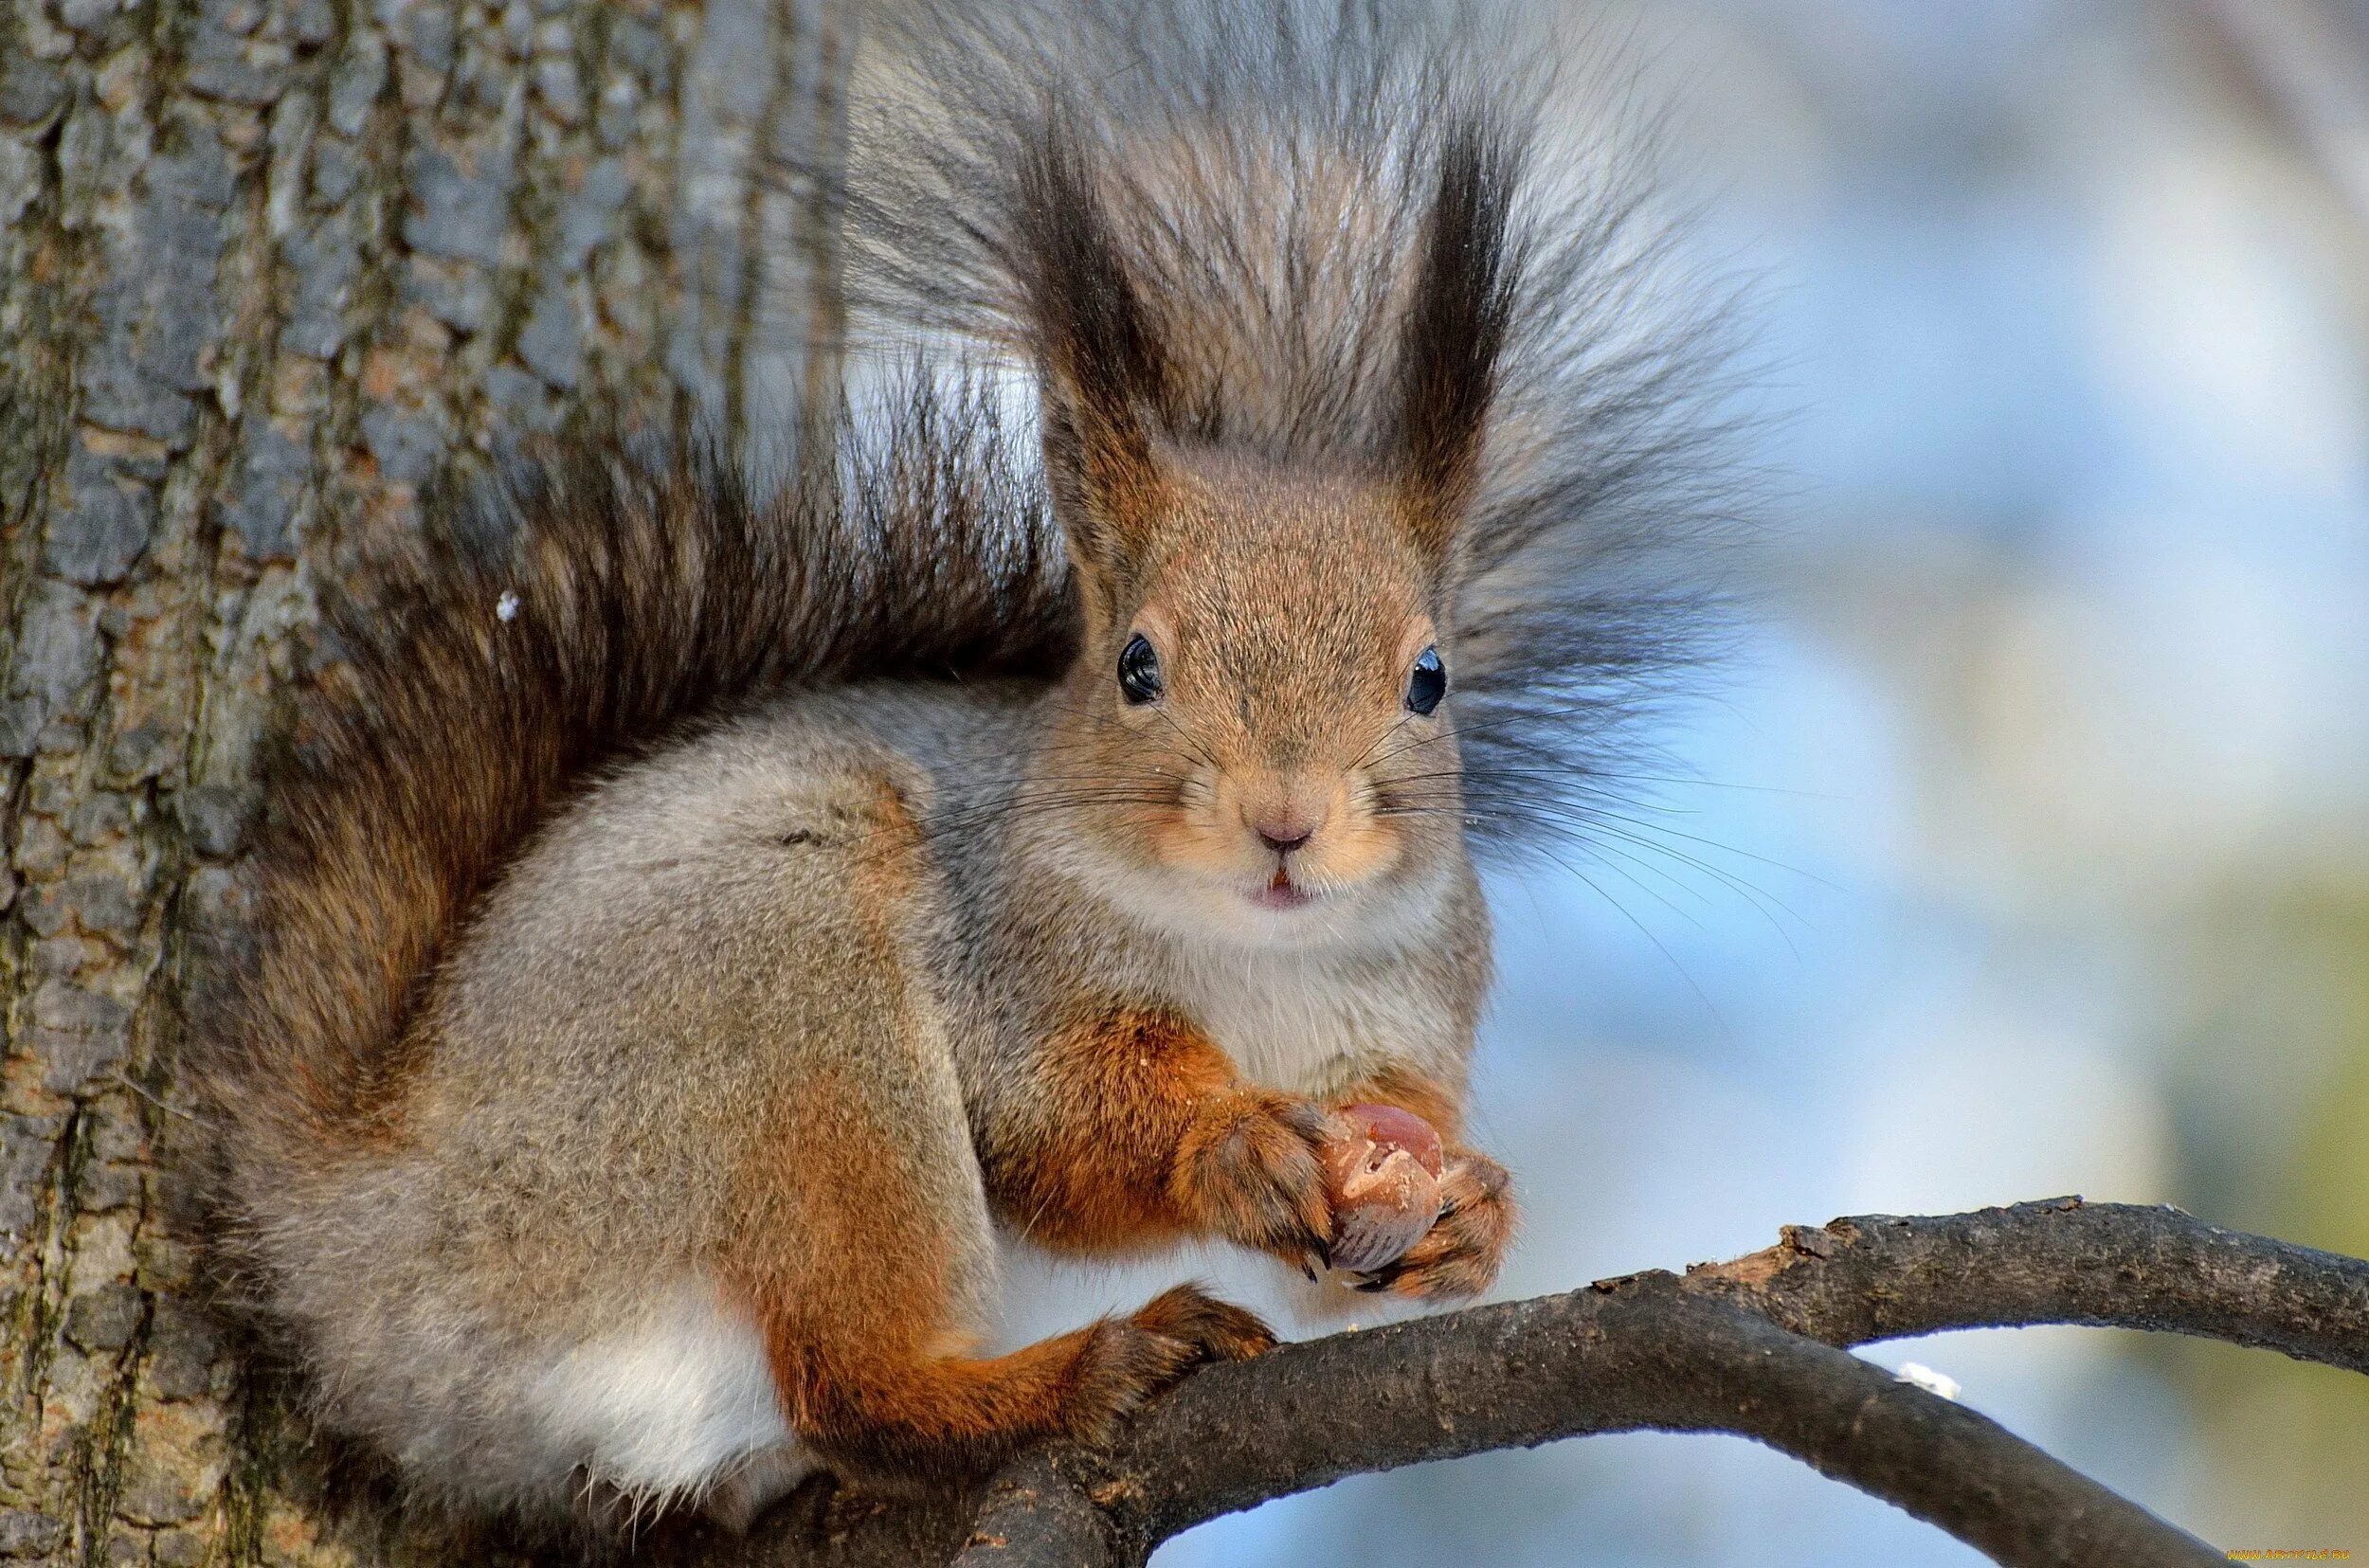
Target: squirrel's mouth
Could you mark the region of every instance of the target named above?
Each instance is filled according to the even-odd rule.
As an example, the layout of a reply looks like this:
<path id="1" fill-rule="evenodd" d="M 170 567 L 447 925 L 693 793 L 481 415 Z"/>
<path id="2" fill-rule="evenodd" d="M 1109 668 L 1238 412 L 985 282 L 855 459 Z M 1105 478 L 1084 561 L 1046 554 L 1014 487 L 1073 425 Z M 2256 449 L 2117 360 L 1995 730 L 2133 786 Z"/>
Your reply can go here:
<path id="1" fill-rule="evenodd" d="M 1279 866 L 1269 882 L 1252 895 L 1253 901 L 1263 908 L 1278 910 L 1297 909 L 1314 901 L 1316 894 L 1311 891 L 1293 883 L 1287 869 Z"/>

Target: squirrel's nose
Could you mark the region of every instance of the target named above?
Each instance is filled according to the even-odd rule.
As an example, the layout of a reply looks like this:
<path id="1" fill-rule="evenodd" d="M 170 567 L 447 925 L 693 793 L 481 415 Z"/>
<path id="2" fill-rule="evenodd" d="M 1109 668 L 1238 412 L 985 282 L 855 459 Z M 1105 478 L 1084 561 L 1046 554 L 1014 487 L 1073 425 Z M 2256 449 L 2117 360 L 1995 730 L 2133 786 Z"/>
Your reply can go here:
<path id="1" fill-rule="evenodd" d="M 1259 838 L 1271 850 L 1279 855 L 1286 855 L 1305 844 L 1312 835 L 1312 830 L 1302 830 L 1287 833 L 1266 824 L 1260 824 L 1255 830 Z"/>
<path id="2" fill-rule="evenodd" d="M 1321 815 L 1287 799 L 1250 804 L 1244 812 L 1245 822 L 1268 849 L 1278 855 L 1286 855 L 1304 846 L 1311 839 L 1320 823 Z"/>

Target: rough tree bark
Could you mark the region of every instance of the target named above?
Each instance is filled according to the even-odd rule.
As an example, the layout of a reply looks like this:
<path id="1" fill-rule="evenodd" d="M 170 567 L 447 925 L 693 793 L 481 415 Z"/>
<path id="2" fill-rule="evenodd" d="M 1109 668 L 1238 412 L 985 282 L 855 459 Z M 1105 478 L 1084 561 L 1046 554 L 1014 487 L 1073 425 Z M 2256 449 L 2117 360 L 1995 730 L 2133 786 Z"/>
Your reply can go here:
<path id="1" fill-rule="evenodd" d="M 316 1508 L 319 1467 L 192 1299 L 192 1257 L 170 1232 L 154 1152 L 183 1109 L 172 1076 L 178 982 L 191 940 L 213 919 L 255 803 L 251 761 L 276 689 L 311 664 L 312 585 L 340 570 L 377 531 L 405 528 L 432 475 L 484 460 L 502 432 L 546 429 L 603 402 L 660 420 L 696 406 L 740 429 L 799 401 L 784 378 L 837 379 L 826 352 L 801 360 L 798 344 L 834 339 L 835 233 L 828 180 L 756 181 L 755 170 L 835 168 L 848 17 L 837 0 L 0 0 L 0 1557 L 63 1563 L 333 1562 L 405 1552 Z"/>

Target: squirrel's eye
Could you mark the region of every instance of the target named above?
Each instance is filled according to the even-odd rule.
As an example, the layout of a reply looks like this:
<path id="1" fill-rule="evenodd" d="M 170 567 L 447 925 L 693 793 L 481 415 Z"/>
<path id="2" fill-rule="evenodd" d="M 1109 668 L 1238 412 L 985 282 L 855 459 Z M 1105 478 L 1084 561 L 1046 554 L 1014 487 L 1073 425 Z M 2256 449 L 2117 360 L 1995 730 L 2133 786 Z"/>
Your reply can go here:
<path id="1" fill-rule="evenodd" d="M 1123 693 L 1129 704 L 1139 705 L 1150 702 L 1161 694 L 1163 687 L 1158 657 L 1148 638 L 1138 632 L 1124 647 L 1118 659 L 1118 676 Z"/>
<path id="2" fill-rule="evenodd" d="M 1447 679 L 1442 662 L 1435 646 L 1426 648 L 1416 660 L 1409 680 L 1405 697 L 1405 706 L 1416 714 L 1428 715 L 1435 711 L 1446 693 Z"/>

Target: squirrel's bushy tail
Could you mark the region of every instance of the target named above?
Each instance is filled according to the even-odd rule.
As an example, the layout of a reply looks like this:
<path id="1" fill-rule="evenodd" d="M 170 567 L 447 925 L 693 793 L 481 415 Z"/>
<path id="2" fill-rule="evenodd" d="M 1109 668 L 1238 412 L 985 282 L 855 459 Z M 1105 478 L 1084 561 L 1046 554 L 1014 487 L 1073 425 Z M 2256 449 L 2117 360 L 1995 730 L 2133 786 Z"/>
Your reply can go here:
<path id="1" fill-rule="evenodd" d="M 196 1003 L 192 1064 L 216 1123 L 229 1231 L 313 1160 L 381 1136 L 411 1009 L 443 948 L 518 843 L 605 765 L 764 692 L 863 678 L 1046 672 L 1067 652 L 1072 613 L 1058 547 L 987 399 L 963 379 L 916 369 L 873 408 L 848 410 L 837 462 L 809 468 L 767 499 L 732 463 L 702 446 L 640 457 L 619 444 L 579 444 L 430 514 L 423 537 L 327 614 L 344 661 L 298 699 L 290 739 L 267 770 L 268 815 L 248 869 L 246 909 Z"/>

